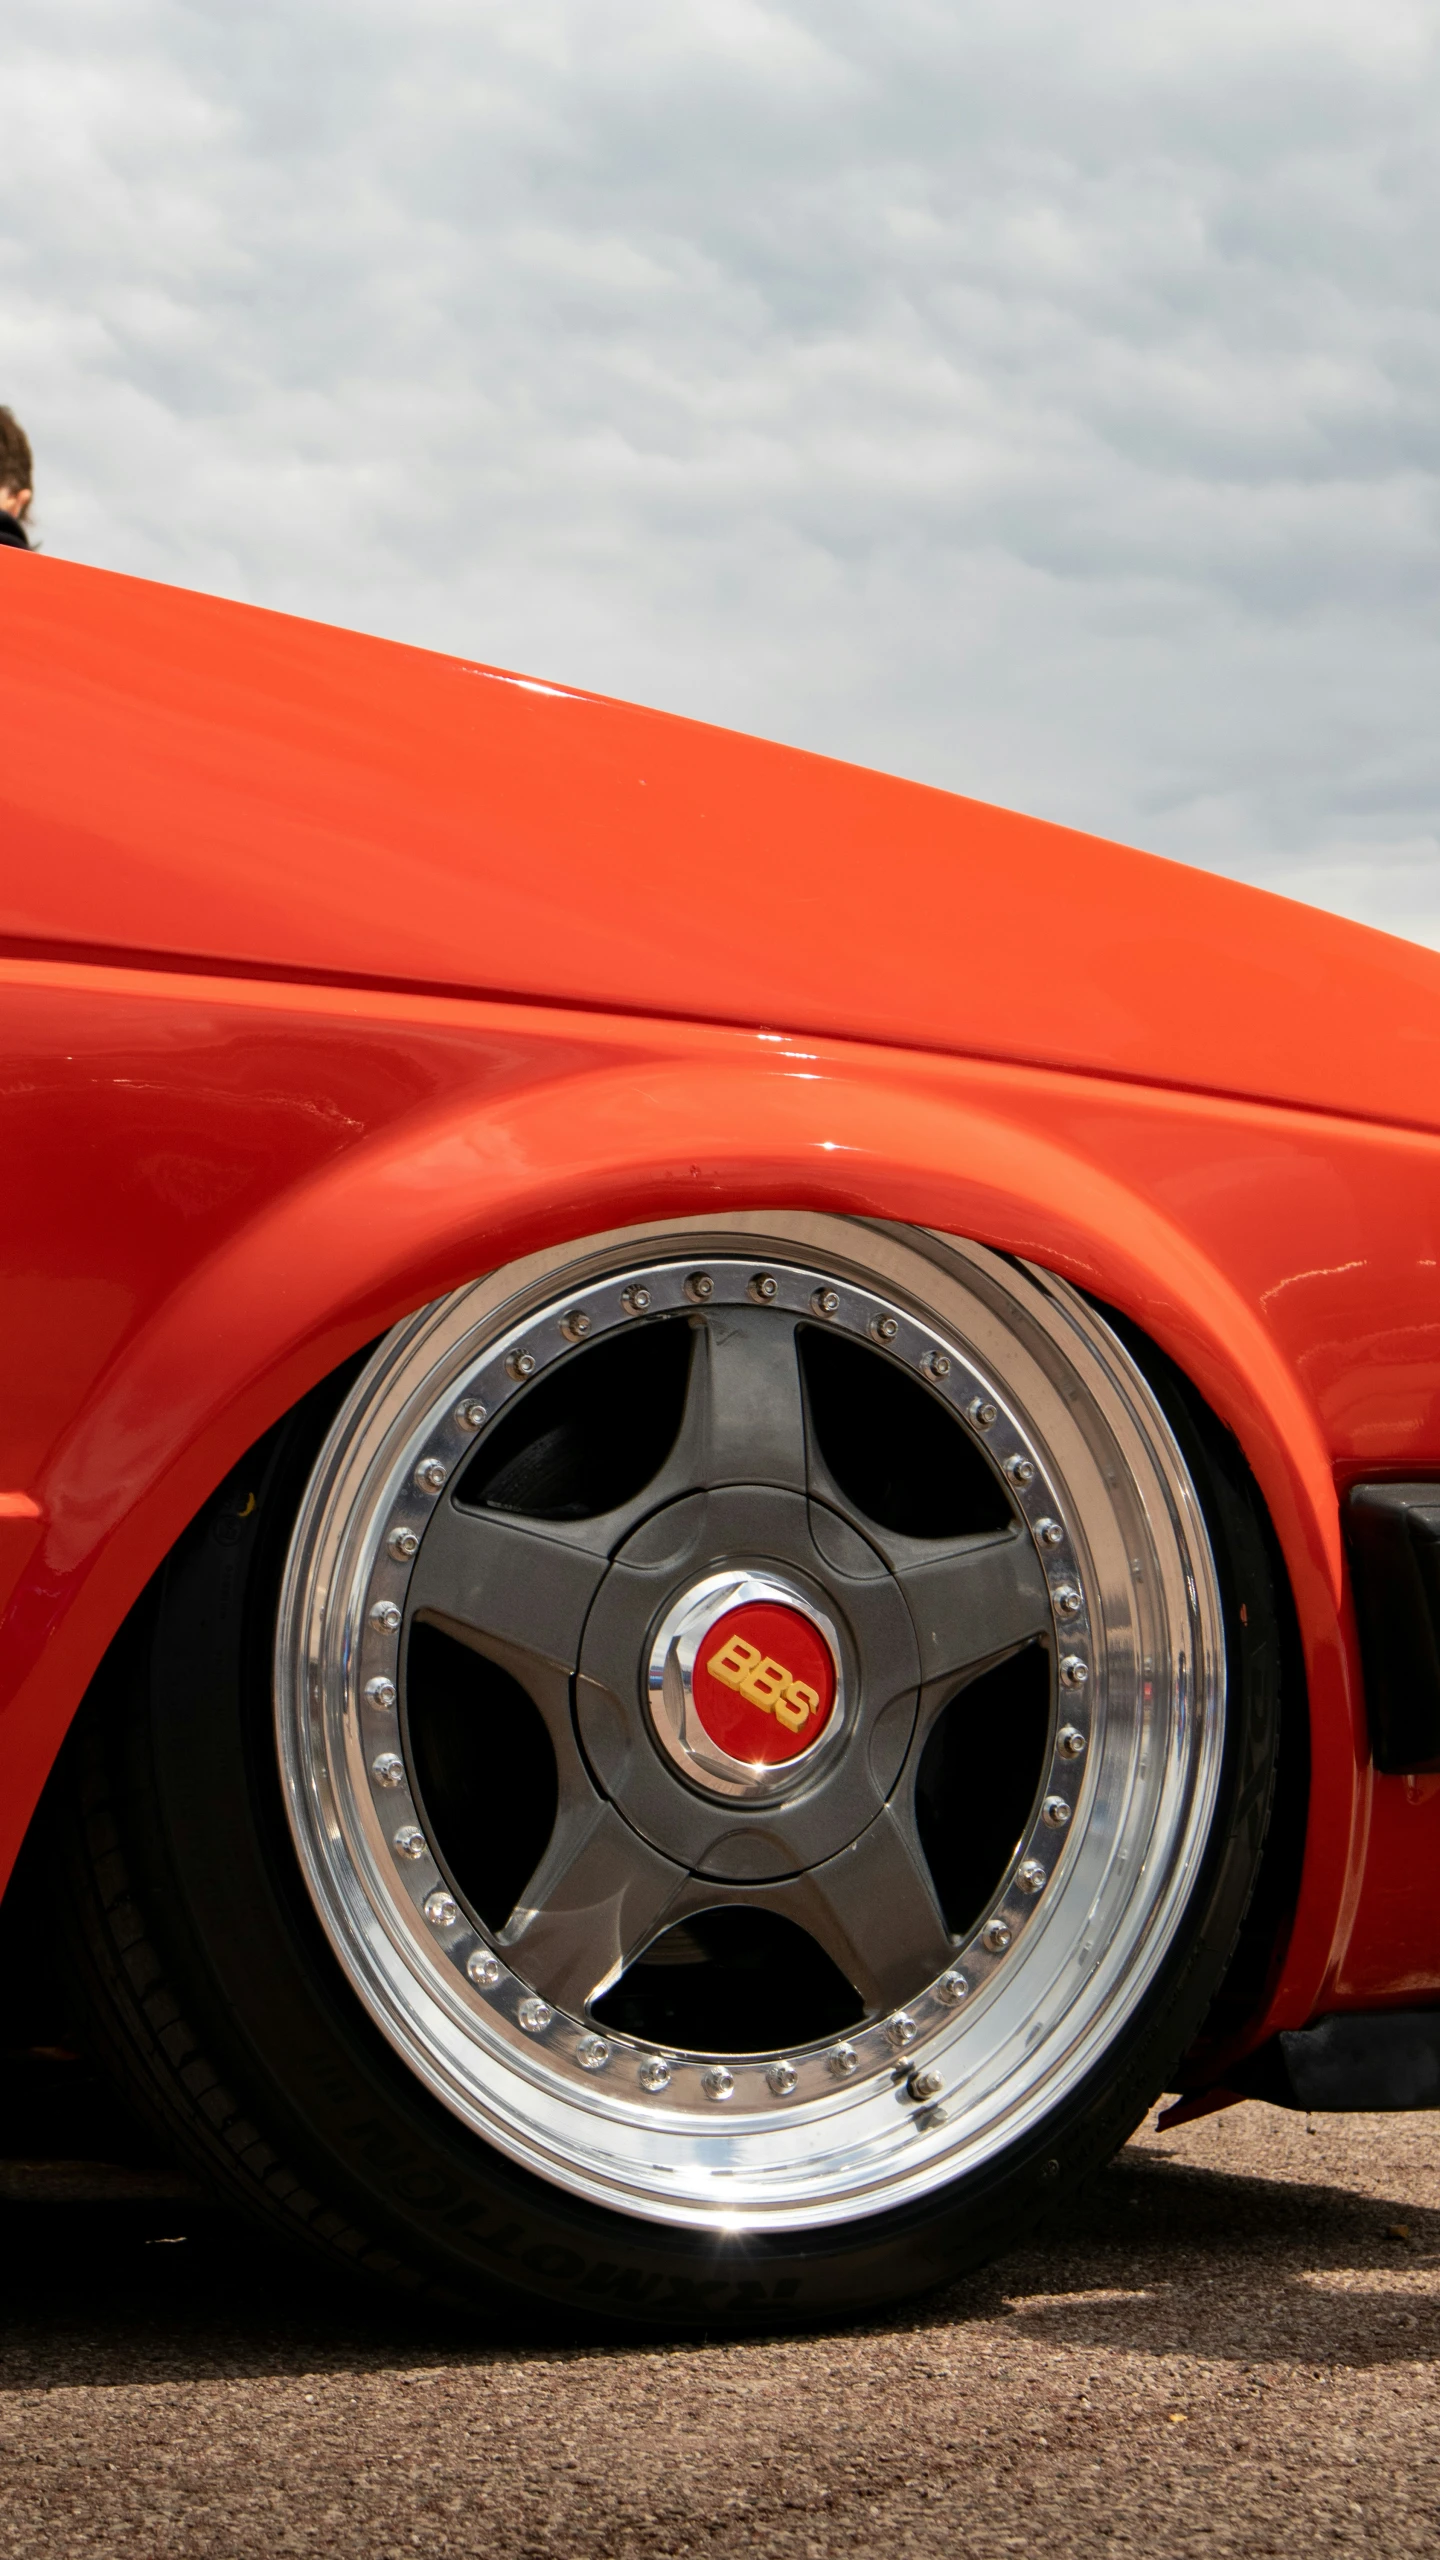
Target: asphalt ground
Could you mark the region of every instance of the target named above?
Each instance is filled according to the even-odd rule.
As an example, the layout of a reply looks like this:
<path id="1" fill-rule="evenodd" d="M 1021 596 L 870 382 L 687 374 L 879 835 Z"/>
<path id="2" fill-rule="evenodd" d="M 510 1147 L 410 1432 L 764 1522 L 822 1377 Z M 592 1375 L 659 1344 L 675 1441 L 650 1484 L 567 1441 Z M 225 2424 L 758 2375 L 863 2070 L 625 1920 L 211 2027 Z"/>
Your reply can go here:
<path id="1" fill-rule="evenodd" d="M 440 2329 L 341 2292 L 175 2191 L 160 2170 L 0 2161 L 0 2554 L 135 2555 L 486 2555 L 486 2560 L 705 2554 L 808 2554 L 1301 2553 L 1334 2548 L 1434 2554 L 1439 2544 L 1440 2118 L 1305 2118 L 1251 2104 L 1164 2135 L 1142 2132 L 1050 2240 L 880 2322 L 743 2343 L 631 2344 Z"/>

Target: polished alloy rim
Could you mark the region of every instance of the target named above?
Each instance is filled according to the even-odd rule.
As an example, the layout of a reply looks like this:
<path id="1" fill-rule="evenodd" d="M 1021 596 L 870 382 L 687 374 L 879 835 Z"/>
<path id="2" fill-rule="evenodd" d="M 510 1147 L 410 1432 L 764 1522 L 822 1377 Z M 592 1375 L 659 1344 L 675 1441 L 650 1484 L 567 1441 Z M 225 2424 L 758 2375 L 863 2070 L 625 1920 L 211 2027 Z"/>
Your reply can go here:
<path id="1" fill-rule="evenodd" d="M 1149 1390 L 1115 1337 L 1065 1283 L 954 1239 L 814 1215 L 751 1215 L 624 1231 L 508 1267 L 396 1326 L 351 1392 L 317 1464 L 293 1538 L 276 1637 L 277 1731 L 292 1831 L 314 1903 L 349 1982 L 422 2081 L 487 2142 L 568 2190 L 654 2220 L 715 2230 L 839 2223 L 936 2189 L 1038 2126 L 1100 2059 L 1144 1999 L 1186 1906 L 1214 1814 L 1223 1742 L 1225 1669 L 1215 1570 L 1193 1486 Z M 717 1744 L 687 1687 L 710 1662 L 740 1701 Z M 515 1890 L 494 1880 L 539 1818 L 543 1828 Z M 796 1719 L 819 1719 L 828 1646 L 835 1694 L 812 1746 Z M 676 1983 L 712 2005 L 676 2008 Z"/>

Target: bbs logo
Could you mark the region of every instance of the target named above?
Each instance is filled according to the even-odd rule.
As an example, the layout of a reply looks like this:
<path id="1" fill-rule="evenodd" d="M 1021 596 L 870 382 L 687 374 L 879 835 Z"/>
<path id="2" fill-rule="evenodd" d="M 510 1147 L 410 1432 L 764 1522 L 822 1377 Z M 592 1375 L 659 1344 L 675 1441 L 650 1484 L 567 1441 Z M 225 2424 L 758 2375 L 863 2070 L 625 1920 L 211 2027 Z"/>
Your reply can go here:
<path id="1" fill-rule="evenodd" d="M 752 1705 L 773 1717 L 791 1733 L 798 1733 L 820 1707 L 820 1696 L 813 1686 L 793 1676 L 785 1666 L 739 1634 L 732 1634 L 721 1648 L 704 1665 L 712 1678 L 744 1697 Z"/>

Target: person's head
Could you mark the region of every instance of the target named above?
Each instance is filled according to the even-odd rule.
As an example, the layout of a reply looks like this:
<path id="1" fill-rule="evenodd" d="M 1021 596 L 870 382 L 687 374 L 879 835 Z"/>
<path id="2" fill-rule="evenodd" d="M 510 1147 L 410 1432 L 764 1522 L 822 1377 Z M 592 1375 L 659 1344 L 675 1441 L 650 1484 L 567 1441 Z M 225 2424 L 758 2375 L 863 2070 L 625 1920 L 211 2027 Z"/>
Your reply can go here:
<path id="1" fill-rule="evenodd" d="M 0 506 L 6 513 L 23 522 L 30 509 L 33 493 L 33 463 L 29 441 L 9 407 L 0 406 Z"/>

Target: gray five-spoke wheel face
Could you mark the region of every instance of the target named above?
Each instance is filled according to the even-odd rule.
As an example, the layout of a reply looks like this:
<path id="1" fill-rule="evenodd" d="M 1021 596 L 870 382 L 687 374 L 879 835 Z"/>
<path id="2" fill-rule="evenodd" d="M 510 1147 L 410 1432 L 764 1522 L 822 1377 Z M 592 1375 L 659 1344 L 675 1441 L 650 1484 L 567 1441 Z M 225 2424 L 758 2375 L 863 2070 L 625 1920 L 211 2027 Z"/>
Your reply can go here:
<path id="1" fill-rule="evenodd" d="M 570 2190 L 652 2218 L 718 2229 L 843 2221 L 943 2185 L 1036 2125 L 1099 2060 L 1148 1990 L 1192 1889 L 1218 1791 L 1225 1685 L 1215 1570 L 1191 1485 L 1151 1395 L 1113 1336 L 1063 1284 L 952 1240 L 819 1217 L 751 1217 L 612 1235 L 493 1275 L 396 1328 L 349 1397 L 317 1466 L 293 1541 L 277 1643 L 277 1723 L 293 1833 L 318 1911 L 353 1987 L 412 2068 L 485 2139 Z"/>

